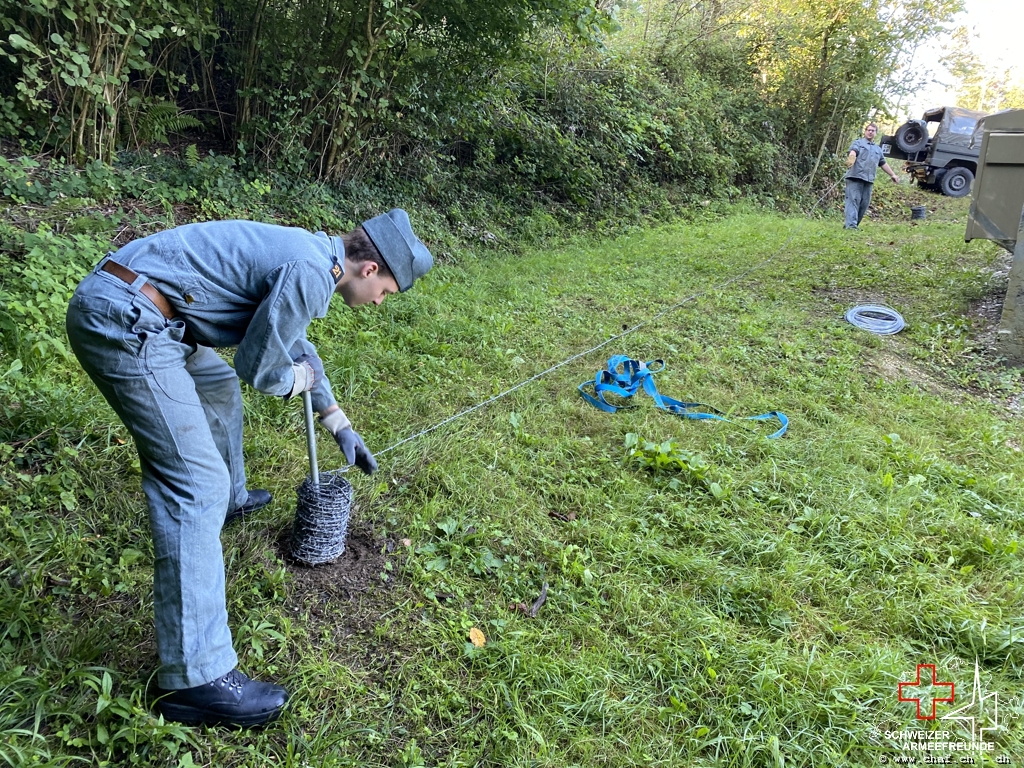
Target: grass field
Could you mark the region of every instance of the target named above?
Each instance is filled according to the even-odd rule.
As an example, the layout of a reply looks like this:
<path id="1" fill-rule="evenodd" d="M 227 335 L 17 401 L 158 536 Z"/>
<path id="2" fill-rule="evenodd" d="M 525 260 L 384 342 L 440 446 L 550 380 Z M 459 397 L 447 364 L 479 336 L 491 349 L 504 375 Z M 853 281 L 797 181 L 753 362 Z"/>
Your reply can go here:
<path id="1" fill-rule="evenodd" d="M 335 565 L 305 570 L 284 557 L 297 486 L 307 472 L 300 408 L 245 391 L 249 485 L 270 488 L 276 501 L 252 519 L 223 533 L 230 616 L 243 671 L 287 685 L 293 702 L 278 725 L 251 733 L 160 724 L 146 710 L 145 691 L 156 668 L 151 599 L 151 550 L 133 446 L 126 432 L 73 362 L 0 359 L 6 377 L 26 377 L 5 409 L 0 490 L 0 757 L 12 765 L 402 766 L 869 766 L 912 756 L 887 731 L 950 731 L 947 741 L 971 739 L 971 722 L 994 747 L 977 764 L 1024 763 L 1024 502 L 1020 372 L 1000 367 L 991 344 L 1009 262 L 995 244 L 962 242 L 967 205 L 883 182 L 875 200 L 878 217 L 849 233 L 837 218 L 786 217 L 714 204 L 678 224 L 599 242 L 588 240 L 511 254 L 486 249 L 447 260 L 413 291 L 370 311 L 336 307 L 311 330 L 343 406 L 381 462 L 377 476 L 352 478 L 357 498 L 347 554 Z M 780 410 L 791 420 L 787 436 L 770 442 L 768 424 L 685 421 L 656 408 L 646 395 L 613 416 L 588 406 L 575 391 L 614 354 L 666 362 L 655 380 L 664 395 L 708 403 L 737 416 Z M 954 703 L 936 703 L 939 718 L 965 706 L 959 720 L 917 720 L 914 704 L 898 701 L 896 684 L 914 680 L 918 664 L 934 664 L 938 681 L 956 683 Z M 902 334 L 882 338 L 846 324 L 843 313 L 858 303 L 895 306 L 908 322 Z M 692 297 L 622 338 L 428 434 L 386 449 Z M 931 206 L 927 221 L 911 223 L 907 206 L 921 199 Z M 949 688 L 921 685 L 924 712 Z M 339 461 L 329 441 L 320 440 L 321 464 Z M 469 642 L 474 627 L 487 637 L 482 648 Z"/>

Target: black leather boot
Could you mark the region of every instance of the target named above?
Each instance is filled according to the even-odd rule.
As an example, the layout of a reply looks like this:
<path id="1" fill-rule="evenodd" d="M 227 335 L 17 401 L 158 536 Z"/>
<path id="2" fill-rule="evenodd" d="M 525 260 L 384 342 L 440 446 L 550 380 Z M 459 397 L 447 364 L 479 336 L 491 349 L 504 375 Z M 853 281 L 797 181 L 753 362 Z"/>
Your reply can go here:
<path id="1" fill-rule="evenodd" d="M 167 720 L 190 725 L 206 724 L 250 727 L 271 722 L 279 716 L 288 698 L 285 689 L 278 685 L 255 681 L 236 669 L 208 683 L 196 687 L 165 692 L 161 691 L 154 708 Z"/>
<path id="2" fill-rule="evenodd" d="M 266 506 L 272 499 L 272 495 L 267 491 L 263 489 L 253 489 L 248 491 L 248 497 L 245 503 L 241 506 L 227 514 L 223 525 L 224 527 L 237 520 Z"/>

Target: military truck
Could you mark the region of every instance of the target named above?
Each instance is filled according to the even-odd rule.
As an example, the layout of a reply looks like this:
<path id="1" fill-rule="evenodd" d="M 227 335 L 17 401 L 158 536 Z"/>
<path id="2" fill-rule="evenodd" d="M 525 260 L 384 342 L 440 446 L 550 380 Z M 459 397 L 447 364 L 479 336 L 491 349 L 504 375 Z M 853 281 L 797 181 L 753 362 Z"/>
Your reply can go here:
<path id="1" fill-rule="evenodd" d="M 922 188 L 940 192 L 951 197 L 963 197 L 969 194 L 977 170 L 980 144 L 974 145 L 972 141 L 978 122 L 986 113 L 952 106 L 929 109 L 920 120 L 910 120 L 899 127 L 894 135 L 881 137 L 880 145 L 887 160 L 906 160 L 905 168 Z M 931 123 L 937 124 L 932 135 L 928 129 Z"/>

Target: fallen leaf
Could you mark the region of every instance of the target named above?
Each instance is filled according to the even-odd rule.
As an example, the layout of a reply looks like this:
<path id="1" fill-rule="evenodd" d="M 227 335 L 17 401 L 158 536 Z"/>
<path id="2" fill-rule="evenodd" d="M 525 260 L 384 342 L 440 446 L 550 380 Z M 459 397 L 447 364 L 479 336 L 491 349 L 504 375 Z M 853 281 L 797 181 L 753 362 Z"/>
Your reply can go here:
<path id="1" fill-rule="evenodd" d="M 470 640 L 475 647 L 482 648 L 486 643 L 486 638 L 484 634 L 480 629 L 474 627 L 470 629 L 469 636 Z"/>

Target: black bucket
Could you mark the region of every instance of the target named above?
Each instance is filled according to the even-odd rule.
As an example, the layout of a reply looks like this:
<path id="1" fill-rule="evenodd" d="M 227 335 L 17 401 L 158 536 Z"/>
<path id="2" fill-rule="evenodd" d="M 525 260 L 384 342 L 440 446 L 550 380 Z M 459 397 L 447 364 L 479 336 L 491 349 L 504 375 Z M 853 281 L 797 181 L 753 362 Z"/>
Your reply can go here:
<path id="1" fill-rule="evenodd" d="M 926 214 L 927 210 L 926 206 L 921 205 L 911 207 L 911 220 L 922 220 L 926 219 Z"/>

